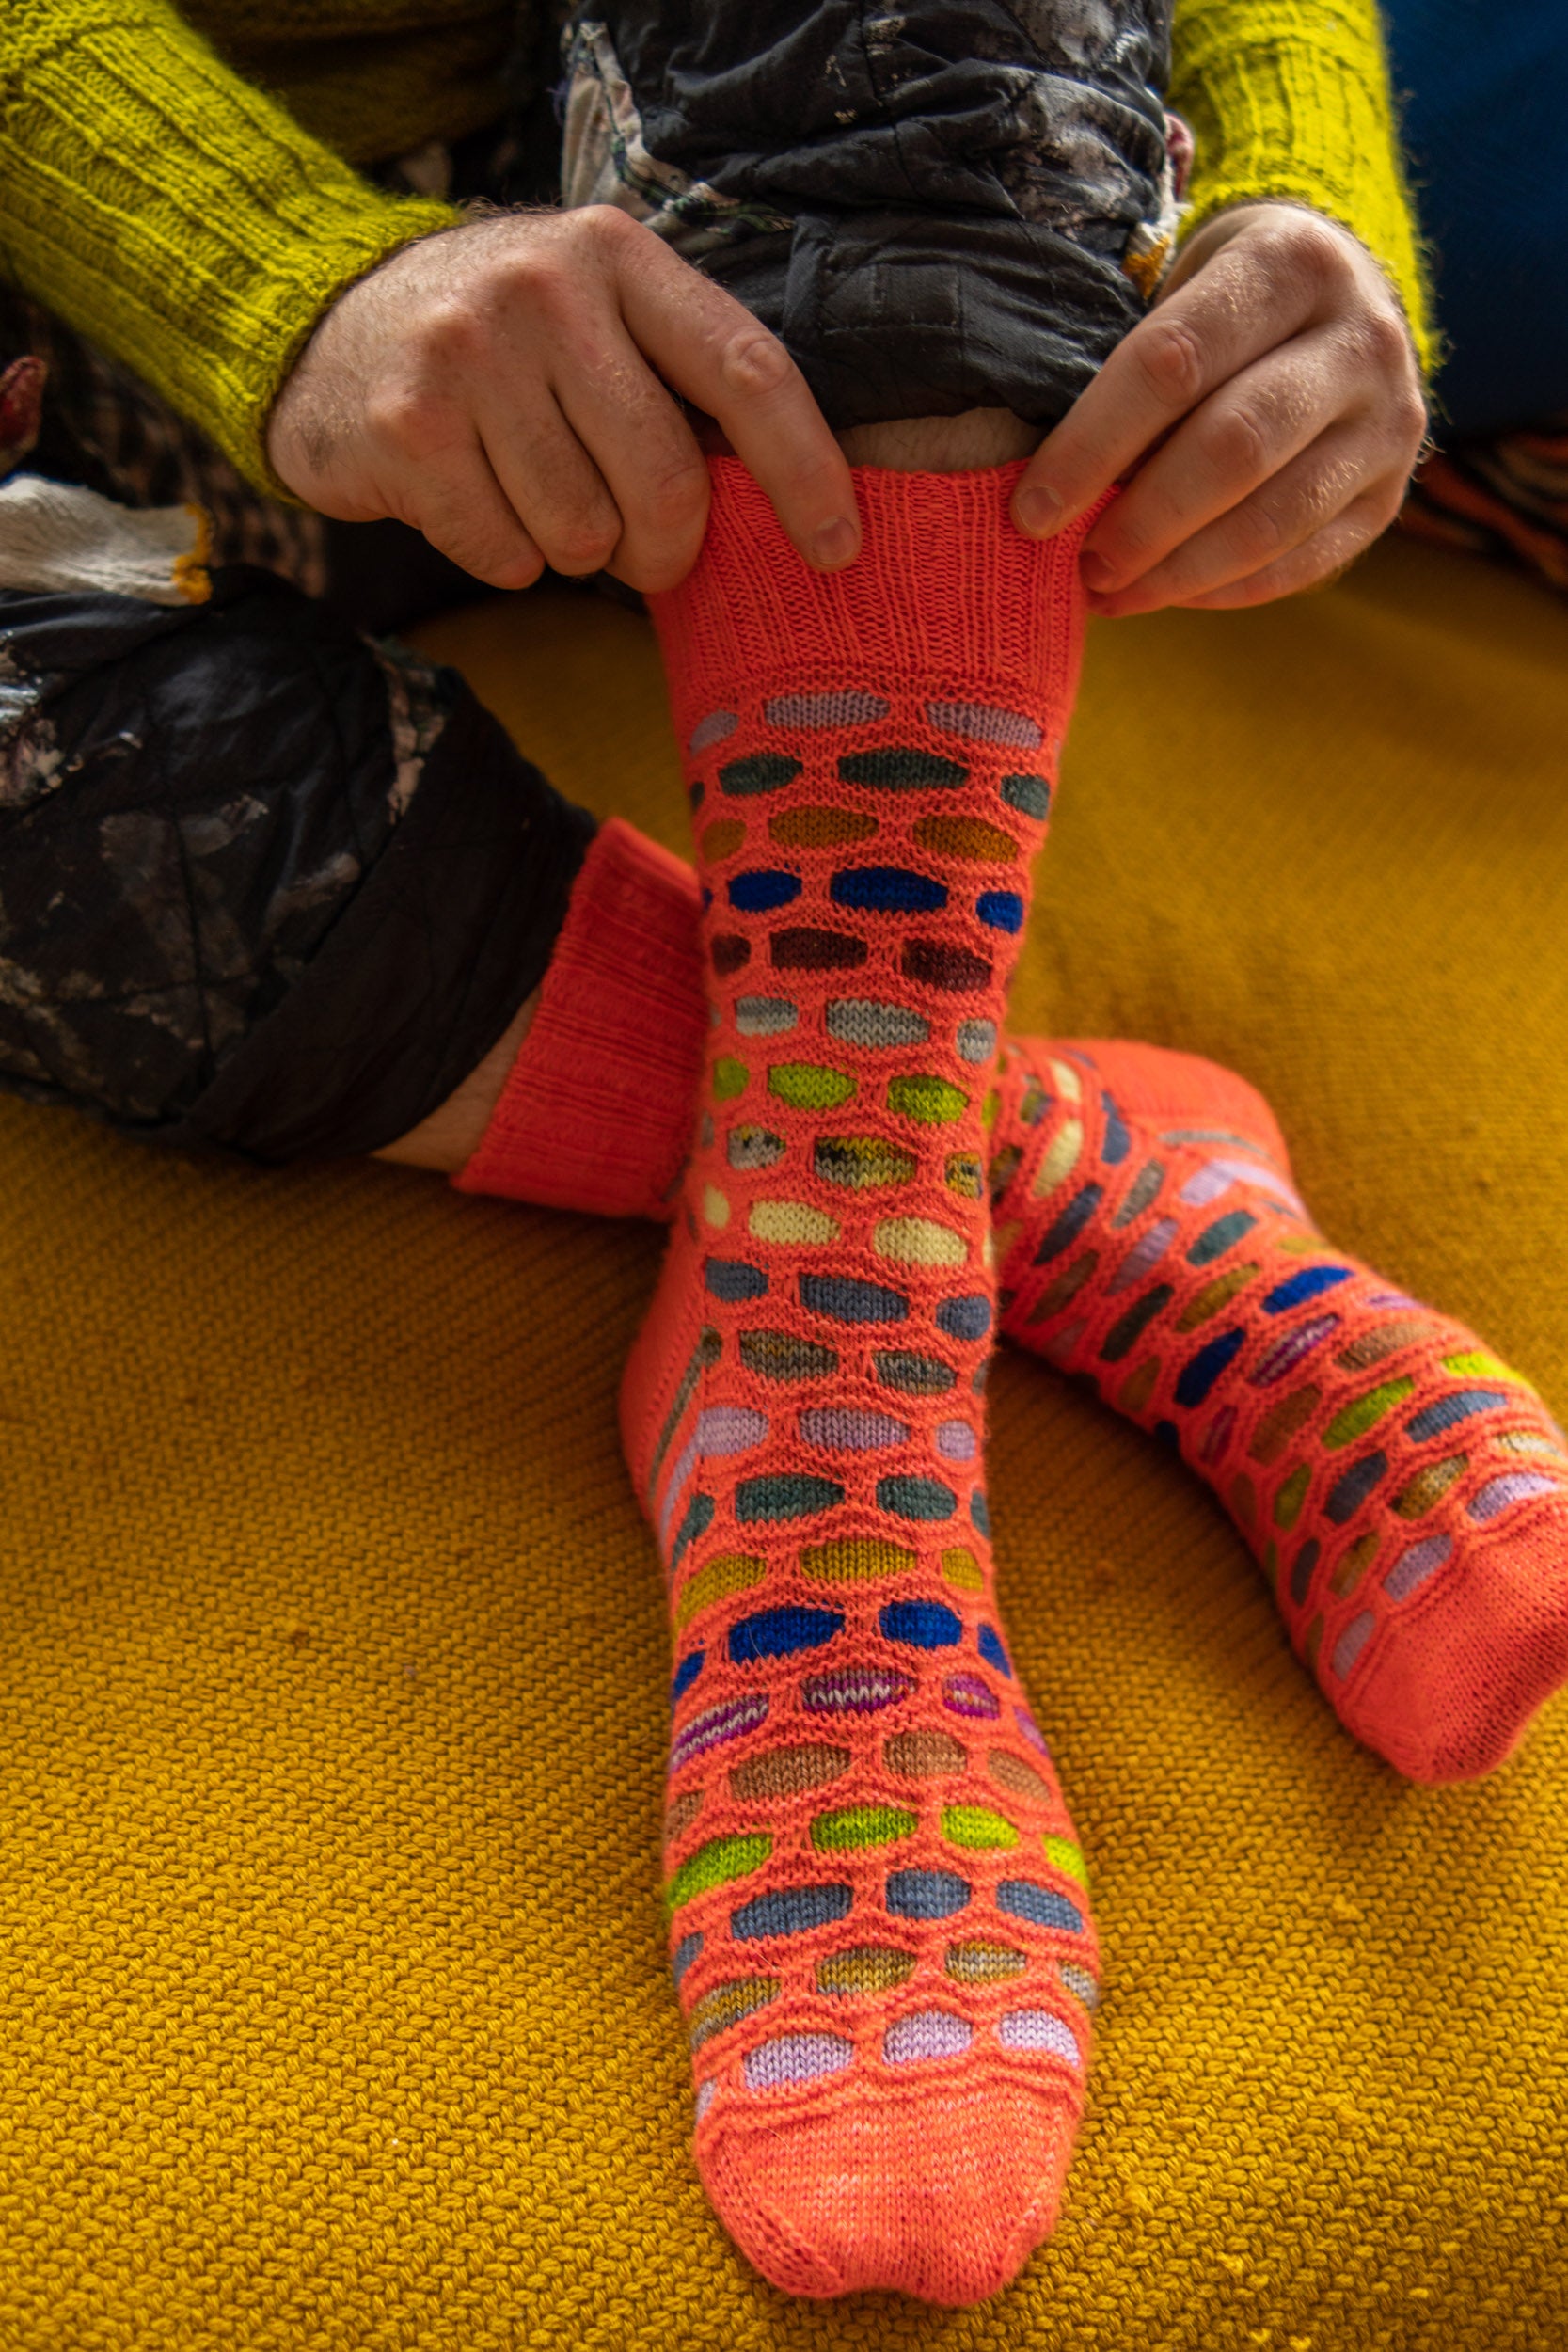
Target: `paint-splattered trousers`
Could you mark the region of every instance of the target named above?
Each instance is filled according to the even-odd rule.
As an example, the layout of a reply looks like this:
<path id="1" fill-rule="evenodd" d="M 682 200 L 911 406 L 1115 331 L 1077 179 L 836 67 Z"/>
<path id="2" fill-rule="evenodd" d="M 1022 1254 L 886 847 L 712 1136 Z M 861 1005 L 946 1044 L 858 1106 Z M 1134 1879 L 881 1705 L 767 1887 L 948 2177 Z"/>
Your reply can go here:
<path id="1" fill-rule="evenodd" d="M 150 1140 L 221 1147 L 264 1160 L 376 1150 L 425 1118 L 493 1045 L 545 971 L 593 825 L 518 753 L 458 678 L 358 629 L 325 601 L 321 526 L 256 497 L 197 432 L 84 342 L 0 286 L 0 365 L 37 349 L 51 362 L 42 432 L 24 462 L 39 473 L 142 509 L 193 498 L 213 516 L 215 565 L 208 602 L 170 605 L 50 577 L 0 588 L 0 1085 L 86 1109 Z M 1168 0 L 924 0 L 880 16 L 842 0 L 760 0 L 749 9 L 626 0 L 581 14 L 567 35 L 561 186 L 565 203 L 619 203 L 729 288 L 785 341 L 835 426 L 996 405 L 1049 425 L 1143 311 L 1170 227 L 1172 200 L 1164 112 Z"/>

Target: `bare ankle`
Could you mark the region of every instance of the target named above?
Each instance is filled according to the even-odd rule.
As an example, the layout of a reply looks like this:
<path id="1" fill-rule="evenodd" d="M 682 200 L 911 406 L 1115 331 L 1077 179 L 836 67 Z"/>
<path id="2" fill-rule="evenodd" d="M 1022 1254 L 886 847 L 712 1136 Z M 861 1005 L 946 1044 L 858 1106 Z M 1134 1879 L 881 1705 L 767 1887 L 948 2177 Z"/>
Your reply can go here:
<path id="1" fill-rule="evenodd" d="M 910 418 L 851 428 L 837 437 L 849 463 L 902 470 L 941 472 L 962 471 L 1002 464 L 1032 453 L 1041 437 L 1040 430 L 1004 408 L 976 408 L 952 416 Z"/>
<path id="2" fill-rule="evenodd" d="M 453 1173 L 462 1168 L 479 1147 L 538 1004 L 540 991 L 536 988 L 526 999 L 504 1033 L 483 1059 L 439 1106 L 419 1125 L 379 1150 L 373 1156 L 440 1172 Z"/>

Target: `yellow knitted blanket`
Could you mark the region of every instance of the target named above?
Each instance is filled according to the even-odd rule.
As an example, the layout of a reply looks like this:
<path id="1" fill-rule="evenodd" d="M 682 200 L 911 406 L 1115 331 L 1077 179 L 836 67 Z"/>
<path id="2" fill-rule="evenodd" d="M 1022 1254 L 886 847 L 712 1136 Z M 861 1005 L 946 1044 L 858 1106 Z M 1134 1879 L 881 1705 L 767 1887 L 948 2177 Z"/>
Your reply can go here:
<path id="1" fill-rule="evenodd" d="M 688 2159 L 689 2074 L 657 1908 L 668 1656 L 657 1561 L 617 1456 L 616 1373 L 656 1272 L 657 1235 L 456 1197 L 436 1181 L 370 1164 L 272 1175 L 155 1157 L 57 1112 L 0 1104 L 0 2345 L 8 2352 L 1556 2352 L 1568 2339 L 1568 2056 L 1562 2036 L 1568 1702 L 1491 1784 L 1419 1792 L 1349 1744 L 1286 1649 L 1271 1604 L 1227 1521 L 1169 1457 L 1020 1357 L 998 1368 L 991 1489 L 1007 1624 L 1090 1853 L 1107 1970 L 1088 2120 L 1057 2237 L 992 2307 L 939 2314 L 889 2296 L 792 2306 L 751 2273 L 712 2219 Z M 1561 1215 L 1567 1157 L 1568 608 L 1465 558 L 1386 545 L 1343 585 L 1286 607 L 1097 626 L 1020 994 L 1024 1024 L 1133 1033 L 1227 1058 L 1272 1093 L 1326 1230 L 1467 1319 L 1568 1409 Z M 646 626 L 593 597 L 547 594 L 484 607 L 432 629 L 569 791 L 685 842 L 678 771 Z"/>

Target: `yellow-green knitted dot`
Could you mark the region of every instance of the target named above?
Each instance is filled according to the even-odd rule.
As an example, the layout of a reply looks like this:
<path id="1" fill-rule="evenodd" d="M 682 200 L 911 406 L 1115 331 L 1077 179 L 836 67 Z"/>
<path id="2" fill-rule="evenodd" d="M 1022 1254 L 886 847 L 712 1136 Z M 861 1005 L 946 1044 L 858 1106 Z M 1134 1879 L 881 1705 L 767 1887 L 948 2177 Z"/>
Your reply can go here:
<path id="1" fill-rule="evenodd" d="M 1479 1376 L 1502 1378 L 1524 1388 L 1533 1394 L 1537 1392 L 1532 1383 L 1491 1354 L 1483 1350 L 1454 1354 L 1443 1359 L 1443 1368 L 1449 1373 L 1461 1376 Z"/>
<path id="2" fill-rule="evenodd" d="M 721 1228 L 728 1224 L 731 1212 L 728 1199 L 714 1184 L 706 1184 L 703 1193 L 703 1212 L 705 1223 L 716 1228 Z"/>
<path id="3" fill-rule="evenodd" d="M 996 1812 L 978 1806 L 958 1805 L 943 1808 L 941 1819 L 943 1836 L 953 1845 L 971 1850 L 1004 1849 L 1018 1845 L 1020 1834 L 1013 1823 Z"/>
<path id="4" fill-rule="evenodd" d="M 728 1552 L 709 1560 L 682 1588 L 674 1613 L 675 1629 L 682 1630 L 695 1615 L 716 1602 L 761 1581 L 766 1574 L 766 1562 L 760 1556 Z"/>
<path id="5" fill-rule="evenodd" d="M 822 1851 L 868 1848 L 889 1843 L 912 1834 L 918 1820 L 913 1813 L 889 1806 L 863 1806 L 848 1808 L 818 1816 L 812 1823 L 810 1836 L 813 1846 Z"/>
<path id="6" fill-rule="evenodd" d="M 755 1833 L 715 1838 L 696 1850 L 676 1870 L 666 1890 L 666 1907 L 671 1912 L 704 1893 L 759 1868 L 770 1857 L 774 1840 L 768 1833 Z"/>
<path id="7" fill-rule="evenodd" d="M 1344 1407 L 1329 1423 L 1323 1435 L 1323 1444 L 1329 1448 L 1341 1448 L 1368 1431 L 1414 1391 L 1416 1384 L 1414 1377 L 1404 1376 L 1384 1383 Z"/>
<path id="8" fill-rule="evenodd" d="M 933 1074 L 913 1074 L 892 1079 L 888 1086 L 888 1104 L 895 1113 L 925 1124 L 950 1123 L 958 1119 L 969 1106 L 970 1098 L 961 1089 Z"/>
<path id="9" fill-rule="evenodd" d="M 1276 1526 L 1287 1532 L 1294 1526 L 1306 1498 L 1310 1480 L 1309 1467 L 1304 1464 L 1298 1467 L 1282 1486 L 1275 1499 L 1274 1515 Z"/>
<path id="10" fill-rule="evenodd" d="M 1082 1849 L 1075 1841 L 1057 1835 L 1046 1834 L 1042 1838 L 1042 1845 L 1048 1860 L 1060 1871 L 1086 1888 L 1088 1884 L 1088 1875 Z"/>
<path id="11" fill-rule="evenodd" d="M 856 1092 L 856 1081 L 851 1074 L 830 1067 L 798 1062 L 771 1065 L 768 1081 L 769 1093 L 792 1107 L 816 1111 L 838 1107 Z"/>

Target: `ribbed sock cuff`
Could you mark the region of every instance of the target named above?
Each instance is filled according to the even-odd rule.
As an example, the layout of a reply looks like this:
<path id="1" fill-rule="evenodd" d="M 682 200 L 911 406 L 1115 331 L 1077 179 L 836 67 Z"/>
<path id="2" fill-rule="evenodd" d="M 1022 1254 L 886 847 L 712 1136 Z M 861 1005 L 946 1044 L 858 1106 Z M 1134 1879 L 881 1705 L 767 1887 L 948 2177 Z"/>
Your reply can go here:
<path id="1" fill-rule="evenodd" d="M 1099 507 L 1053 540 L 1037 543 L 1016 530 L 1007 508 L 1024 462 L 951 474 L 863 468 L 853 469 L 863 551 L 846 571 L 822 575 L 804 564 L 787 541 L 767 496 L 736 459 L 709 460 L 713 501 L 701 561 L 683 583 L 649 600 L 665 656 L 677 735 L 684 751 L 700 727 L 704 743 L 718 743 L 739 681 L 766 677 L 774 691 L 829 689 L 847 675 L 878 670 L 941 701 L 985 697 L 1024 713 L 1069 714 L 1081 655 L 1085 608 L 1079 572 L 1080 550 Z M 1037 729 L 1032 743 L 1021 733 L 1018 749 L 1040 750 Z"/>
<path id="2" fill-rule="evenodd" d="M 451 1181 L 455 1187 L 592 1214 L 668 1219 L 671 1195 L 688 1152 L 706 1022 L 699 942 L 699 892 L 690 867 L 618 818 L 601 828 L 581 867 L 534 1015 L 479 1148 Z"/>

